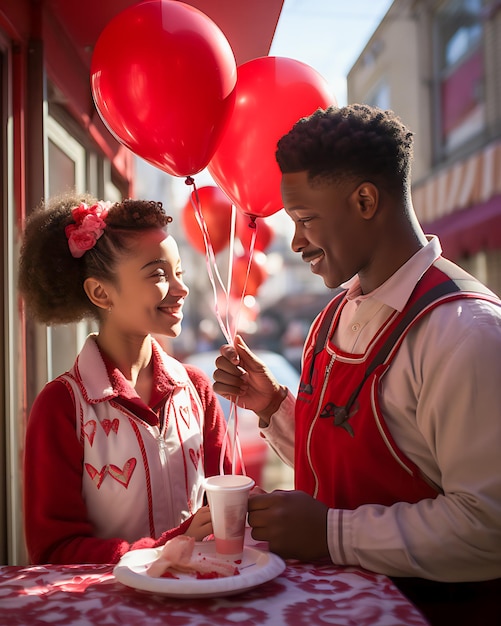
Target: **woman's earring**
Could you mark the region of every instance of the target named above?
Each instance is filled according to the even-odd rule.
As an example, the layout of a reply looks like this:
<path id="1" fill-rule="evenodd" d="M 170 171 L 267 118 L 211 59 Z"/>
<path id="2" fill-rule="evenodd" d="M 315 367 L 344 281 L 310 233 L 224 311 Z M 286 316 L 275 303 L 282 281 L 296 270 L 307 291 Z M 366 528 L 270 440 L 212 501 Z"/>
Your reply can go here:
<path id="1" fill-rule="evenodd" d="M 113 307 L 114 306 L 110 305 L 107 310 L 108 310 L 108 313 L 111 313 L 113 308 Z"/>

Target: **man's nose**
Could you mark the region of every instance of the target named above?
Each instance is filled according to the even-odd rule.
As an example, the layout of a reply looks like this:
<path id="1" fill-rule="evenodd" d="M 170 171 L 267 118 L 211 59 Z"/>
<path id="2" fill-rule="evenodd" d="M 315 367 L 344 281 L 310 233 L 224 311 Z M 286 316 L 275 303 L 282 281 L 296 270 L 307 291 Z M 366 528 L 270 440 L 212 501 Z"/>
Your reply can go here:
<path id="1" fill-rule="evenodd" d="M 299 253 L 307 246 L 308 242 L 301 230 L 297 225 L 295 228 L 294 234 L 291 241 L 291 248 L 295 253 Z"/>

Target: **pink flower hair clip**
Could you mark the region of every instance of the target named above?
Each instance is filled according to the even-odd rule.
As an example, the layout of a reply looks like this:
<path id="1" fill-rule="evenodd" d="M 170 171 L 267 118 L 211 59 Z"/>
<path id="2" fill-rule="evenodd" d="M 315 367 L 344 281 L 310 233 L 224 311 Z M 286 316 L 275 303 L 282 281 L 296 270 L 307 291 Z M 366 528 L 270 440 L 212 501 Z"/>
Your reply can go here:
<path id="1" fill-rule="evenodd" d="M 79 205 L 71 210 L 72 216 L 75 222 L 66 226 L 65 233 L 68 240 L 68 245 L 71 253 L 74 258 L 78 258 L 82 257 L 84 253 L 94 247 L 97 241 L 101 236 L 106 226 L 105 220 L 112 203 L 110 202 L 98 201 L 95 205 L 89 206 L 83 202 Z"/>

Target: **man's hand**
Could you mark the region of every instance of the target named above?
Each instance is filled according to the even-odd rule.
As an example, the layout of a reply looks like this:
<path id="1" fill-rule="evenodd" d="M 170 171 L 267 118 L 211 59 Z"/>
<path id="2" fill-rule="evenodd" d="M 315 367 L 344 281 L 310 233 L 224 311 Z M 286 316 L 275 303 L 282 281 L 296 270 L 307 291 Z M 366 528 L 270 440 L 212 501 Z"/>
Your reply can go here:
<path id="1" fill-rule="evenodd" d="M 235 401 L 239 406 L 253 411 L 266 422 L 272 414 L 276 411 L 287 394 L 287 389 L 279 384 L 263 361 L 262 361 L 250 350 L 241 337 L 236 335 L 234 346 L 226 345 L 221 348 L 221 355 L 216 360 L 216 370 L 213 376 L 215 382 L 213 386 L 215 392 L 226 398 Z"/>
<path id="2" fill-rule="evenodd" d="M 301 491 L 276 491 L 263 495 L 250 495 L 248 520 L 252 530 L 252 536 L 256 541 L 269 541 L 269 550 L 285 558 L 293 558 L 305 561 L 317 560 L 329 556 L 327 537 L 327 517 L 328 507 L 321 502 Z"/>

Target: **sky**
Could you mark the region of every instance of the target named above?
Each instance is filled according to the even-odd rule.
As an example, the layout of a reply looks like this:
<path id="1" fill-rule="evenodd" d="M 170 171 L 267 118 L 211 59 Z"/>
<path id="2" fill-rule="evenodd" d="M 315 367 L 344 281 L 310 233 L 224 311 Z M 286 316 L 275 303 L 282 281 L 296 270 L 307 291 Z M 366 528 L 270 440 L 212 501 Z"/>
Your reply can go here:
<path id="1" fill-rule="evenodd" d="M 339 0 L 285 0 L 269 55 L 293 58 L 308 64 L 319 72 L 331 86 L 339 106 L 347 104 L 346 87 L 346 75 L 359 56 L 371 36 L 391 5 L 393 0 L 350 0 L 346 2 Z"/>

